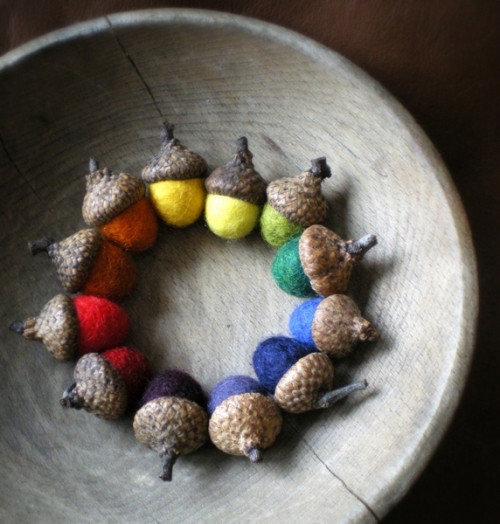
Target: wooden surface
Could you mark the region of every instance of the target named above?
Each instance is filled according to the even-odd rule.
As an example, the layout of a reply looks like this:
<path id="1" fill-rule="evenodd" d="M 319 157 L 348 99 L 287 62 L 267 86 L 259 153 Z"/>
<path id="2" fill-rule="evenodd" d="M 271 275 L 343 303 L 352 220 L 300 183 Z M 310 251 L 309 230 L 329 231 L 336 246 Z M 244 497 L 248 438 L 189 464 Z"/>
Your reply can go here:
<path id="1" fill-rule="evenodd" d="M 112 167 L 137 172 L 157 148 L 157 129 L 163 115 L 177 123 L 178 135 L 206 157 L 212 168 L 226 160 L 234 137 L 247 133 L 258 169 L 269 179 L 296 172 L 316 156 L 326 153 L 335 174 L 324 189 L 333 208 L 329 225 L 347 237 L 375 231 L 380 242 L 354 276 L 352 294 L 383 334 L 379 343 L 339 367 L 339 381 L 364 377 L 372 384 L 371 390 L 326 413 L 288 419 L 278 443 L 258 468 L 209 448 L 176 464 L 174 483 L 166 487 L 154 477 L 159 464 L 153 454 L 133 441 L 128 420 L 113 425 L 81 413 L 63 413 L 56 401 L 70 379 L 71 366 L 54 363 L 46 353 L 4 332 L 10 350 L 2 353 L 2 384 L 9 393 L 1 415 L 12 422 L 2 426 L 2 462 L 9 480 L 0 495 L 6 517 L 81 518 L 82 514 L 105 520 L 127 515 L 131 519 L 196 519 L 295 518 L 311 521 L 379 520 L 412 484 L 442 435 L 462 388 L 471 352 L 476 302 L 473 252 L 467 225 L 451 181 L 430 145 L 407 114 L 380 87 L 336 55 L 280 30 L 219 15 L 144 15 L 143 24 L 129 25 L 131 17 L 115 16 L 95 22 L 92 34 L 52 43 L 36 53 L 26 48 L 4 58 L 0 81 L 0 133 L 4 147 L 2 166 L 2 254 L 3 281 L 2 330 L 13 316 L 31 315 L 59 289 L 47 260 L 29 259 L 24 243 L 46 232 L 62 238 L 81 225 L 80 208 L 86 159 L 93 154 Z M 125 304 L 133 317 L 133 342 L 151 356 L 156 368 L 174 364 L 198 375 L 207 389 L 228 373 L 249 373 L 251 352 L 261 337 L 286 331 L 287 316 L 298 301 L 284 295 L 273 286 L 268 270 L 273 252 L 256 236 L 237 244 L 216 240 L 202 224 L 184 231 L 162 229 L 157 247 L 138 258 L 139 286 Z"/>

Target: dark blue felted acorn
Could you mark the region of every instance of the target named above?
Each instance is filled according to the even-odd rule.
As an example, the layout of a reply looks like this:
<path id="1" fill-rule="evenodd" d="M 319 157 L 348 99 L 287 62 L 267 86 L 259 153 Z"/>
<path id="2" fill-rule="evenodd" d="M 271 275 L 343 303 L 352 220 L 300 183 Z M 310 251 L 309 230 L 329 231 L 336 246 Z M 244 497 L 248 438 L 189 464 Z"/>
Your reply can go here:
<path id="1" fill-rule="evenodd" d="M 347 356 L 359 342 L 373 341 L 378 338 L 378 333 L 375 327 L 367 320 L 363 318 L 357 304 L 347 295 L 336 294 L 325 298 L 313 298 L 297 306 L 290 316 L 289 323 L 290 334 L 296 339 L 312 346 L 334 358 L 342 358 Z"/>
<path id="2" fill-rule="evenodd" d="M 137 440 L 154 450 L 161 456 L 163 466 L 160 479 L 170 481 L 172 477 L 172 468 L 179 455 L 191 453 L 203 445 L 208 439 L 208 419 L 205 409 L 205 398 L 201 386 L 191 375 L 179 370 L 171 369 L 163 372 L 153 378 L 147 387 L 143 395 L 140 408 L 135 415 L 133 423 L 134 432 Z"/>
<path id="3" fill-rule="evenodd" d="M 315 409 L 325 409 L 330 407 L 337 401 L 354 391 L 366 388 L 368 384 L 364 381 L 356 382 L 341 388 L 333 390 L 334 367 L 326 354 L 318 352 L 315 348 L 292 338 L 281 336 L 275 336 L 262 341 L 258 346 L 253 356 L 253 364 L 255 372 L 261 384 L 268 390 L 274 393 L 274 398 L 279 407 L 290 413 L 301 413 Z"/>
<path id="4" fill-rule="evenodd" d="M 261 450 L 268 448 L 273 444 L 281 429 L 282 419 L 280 411 L 271 397 L 267 394 L 266 389 L 253 378 L 241 375 L 235 375 L 223 379 L 215 386 L 210 395 L 208 405 L 208 409 L 211 416 L 209 422 L 209 437 L 217 448 L 228 454 L 248 457 L 251 462 L 259 462 L 261 458 Z"/>

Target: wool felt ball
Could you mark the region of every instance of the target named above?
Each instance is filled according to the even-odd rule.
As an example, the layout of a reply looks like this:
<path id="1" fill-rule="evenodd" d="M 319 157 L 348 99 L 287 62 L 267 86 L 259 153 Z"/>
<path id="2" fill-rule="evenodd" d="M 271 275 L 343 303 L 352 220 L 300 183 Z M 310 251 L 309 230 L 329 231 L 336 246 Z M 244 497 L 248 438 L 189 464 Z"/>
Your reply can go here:
<path id="1" fill-rule="evenodd" d="M 269 204 L 264 205 L 260 219 L 261 233 L 264 240 L 272 246 L 278 248 L 284 244 L 289 240 L 302 232 L 304 228 L 298 224 L 295 224 L 276 211 Z"/>
<path id="2" fill-rule="evenodd" d="M 208 402 L 208 411 L 210 415 L 214 412 L 217 407 L 224 401 L 231 396 L 247 393 L 257 393 L 266 394 L 266 389 L 256 380 L 248 376 L 240 375 L 234 375 L 222 379 L 211 391 Z"/>
<path id="3" fill-rule="evenodd" d="M 315 344 L 312 333 L 312 326 L 314 315 L 320 302 L 322 301 L 322 297 L 316 297 L 302 303 L 295 308 L 289 318 L 289 330 L 291 335 L 296 339 L 311 346 L 315 346 Z"/>
<path id="4" fill-rule="evenodd" d="M 222 238 L 232 240 L 242 238 L 252 232 L 258 222 L 261 209 L 258 205 L 246 202 L 242 200 L 227 196 L 208 194 L 205 206 L 205 216 L 208 227 L 214 233 Z"/>

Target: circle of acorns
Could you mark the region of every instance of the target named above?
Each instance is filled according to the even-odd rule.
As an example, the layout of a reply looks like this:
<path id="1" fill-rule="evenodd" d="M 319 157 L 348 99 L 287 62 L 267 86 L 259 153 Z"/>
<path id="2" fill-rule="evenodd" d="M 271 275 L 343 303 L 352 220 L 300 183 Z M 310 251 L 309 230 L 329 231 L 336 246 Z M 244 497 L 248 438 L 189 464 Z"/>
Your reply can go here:
<path id="1" fill-rule="evenodd" d="M 62 361 L 77 359 L 73 383 L 64 391 L 60 403 L 65 408 L 83 409 L 104 419 L 114 419 L 134 409 L 133 429 L 137 439 L 160 455 L 163 465 L 160 478 L 171 481 L 173 464 L 179 456 L 196 450 L 209 440 L 224 453 L 248 457 L 253 463 L 261 460 L 262 451 L 273 444 L 282 427 L 281 410 L 292 413 L 327 408 L 351 392 L 368 387 L 365 380 L 334 389 L 334 360 L 346 357 L 359 342 L 374 341 L 379 336 L 374 326 L 364 318 L 354 301 L 345 295 L 352 269 L 377 240 L 373 234 L 356 241 L 344 240 L 321 224 L 327 219 L 328 205 L 321 191 L 321 182 L 332 175 L 325 158 L 313 159 L 310 168 L 295 176 L 282 178 L 268 184 L 256 170 L 245 136 L 237 140 L 235 153 L 227 164 L 214 170 L 208 177 L 206 160 L 175 139 L 172 124 L 163 124 L 161 150 L 142 171 L 142 180 L 132 175 L 102 168 L 91 158 L 82 209 L 83 219 L 89 227 L 57 242 L 45 237 L 28 245 L 32 253 L 46 252 L 55 266 L 59 278 L 67 293 L 54 296 L 36 317 L 13 321 L 10 328 L 27 339 L 40 340 L 55 358 Z M 251 233 L 259 223 L 263 239 L 278 249 L 270 269 L 277 285 L 291 295 L 310 298 L 292 311 L 288 327 L 292 337 L 274 336 L 261 341 L 252 356 L 256 379 L 238 374 L 222 379 L 206 397 L 198 381 L 179 369 L 168 369 L 153 377 L 146 356 L 124 344 L 131 324 L 127 312 L 109 299 L 119 299 L 130 292 L 136 280 L 135 266 L 128 252 L 144 251 L 154 245 L 158 230 L 157 215 L 170 226 L 185 227 L 198 220 L 204 210 L 208 228 L 224 239 L 239 239 Z"/>

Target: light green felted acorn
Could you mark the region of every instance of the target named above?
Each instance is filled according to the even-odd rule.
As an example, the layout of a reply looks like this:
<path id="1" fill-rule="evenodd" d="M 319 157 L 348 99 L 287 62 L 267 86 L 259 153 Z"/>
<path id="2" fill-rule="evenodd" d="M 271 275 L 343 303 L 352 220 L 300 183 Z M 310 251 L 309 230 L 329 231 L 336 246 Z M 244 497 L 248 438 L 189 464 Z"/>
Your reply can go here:
<path id="1" fill-rule="evenodd" d="M 264 206 L 260 221 L 261 233 L 265 241 L 275 247 L 279 247 L 311 225 L 325 222 L 327 215 L 328 205 L 321 191 L 321 184 L 324 179 L 331 176 L 331 171 L 324 156 L 311 161 L 311 168 L 297 176 L 279 179 L 270 183 L 267 188 L 267 202 Z"/>

